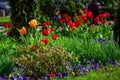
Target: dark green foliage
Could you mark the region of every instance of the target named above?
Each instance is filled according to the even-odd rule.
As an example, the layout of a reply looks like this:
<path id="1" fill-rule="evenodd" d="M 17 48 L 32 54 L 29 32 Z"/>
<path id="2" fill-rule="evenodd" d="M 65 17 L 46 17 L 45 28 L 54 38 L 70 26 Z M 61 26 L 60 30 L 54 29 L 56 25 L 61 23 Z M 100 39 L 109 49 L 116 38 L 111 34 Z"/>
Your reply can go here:
<path id="1" fill-rule="evenodd" d="M 12 70 L 15 65 L 14 66 L 14 61 L 13 63 L 8 55 L 5 56 L 1 56 L 0 59 L 0 75 L 9 75 L 10 74 Z"/>
<path id="2" fill-rule="evenodd" d="M 117 12 L 116 20 L 117 18 L 116 23 L 113 28 L 114 35 L 114 39 L 116 43 L 117 41 L 120 47 L 120 4 Z"/>
<path id="3" fill-rule="evenodd" d="M 77 2 L 74 0 L 65 1 L 63 0 L 60 5 L 59 5 L 62 12 L 63 13 L 67 13 L 72 16 L 76 14 L 76 11 L 77 13 L 80 9 L 84 9 L 84 5 L 82 3 L 78 2 Z"/>
<path id="4" fill-rule="evenodd" d="M 55 6 L 53 6 L 54 4 L 54 0 L 39 0 L 40 5 L 40 9 L 42 13 L 43 16 L 42 17 L 46 16 L 53 17 L 54 16 Z"/>

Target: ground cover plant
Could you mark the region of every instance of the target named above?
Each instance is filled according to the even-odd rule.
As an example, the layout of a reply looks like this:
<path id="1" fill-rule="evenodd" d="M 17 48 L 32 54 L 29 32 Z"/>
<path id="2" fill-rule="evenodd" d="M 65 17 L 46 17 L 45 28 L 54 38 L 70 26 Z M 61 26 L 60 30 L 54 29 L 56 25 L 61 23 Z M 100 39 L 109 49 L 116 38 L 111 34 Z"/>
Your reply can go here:
<path id="1" fill-rule="evenodd" d="M 91 78 L 104 80 L 104 79 L 108 79 L 106 76 L 114 76 L 113 80 L 116 78 L 116 79 L 120 79 L 119 75 L 115 75 L 120 73 L 119 72 L 119 62 L 120 50 L 118 46 L 114 43 L 113 39 L 113 35 L 112 26 L 114 25 L 114 21 L 108 21 L 110 16 L 109 13 L 103 13 L 98 15 L 94 20 L 92 19 L 94 15 L 90 12 L 86 10 L 84 10 L 81 14 L 79 11 L 79 14 L 74 16 L 74 18 L 67 14 L 63 14 L 57 21 L 53 21 L 48 19 L 47 21 L 43 21 L 41 24 L 37 24 L 40 23 L 35 19 L 30 20 L 30 21 L 26 24 L 30 26 L 25 26 L 23 25 L 20 29 L 16 29 L 18 30 L 20 36 L 17 39 L 15 38 L 10 37 L 12 25 L 10 24 L 4 24 L 5 29 L 1 31 L 0 38 L 0 44 L 1 42 L 0 49 L 0 71 L 1 79 L 10 79 L 14 80 L 17 79 L 21 80 L 26 79 L 24 80 L 29 80 L 33 79 L 34 80 L 38 79 L 47 80 L 51 79 L 55 80 L 60 79 L 71 80 L 76 79 L 76 80 L 85 78 L 86 79 Z M 96 77 L 96 73 L 97 75 L 99 71 L 100 73 L 100 77 Z M 104 74 L 105 76 L 101 74 L 104 72 L 108 72 Z M 118 72 L 114 72 L 115 69 Z M 37 26 L 40 25 L 39 27 Z"/>

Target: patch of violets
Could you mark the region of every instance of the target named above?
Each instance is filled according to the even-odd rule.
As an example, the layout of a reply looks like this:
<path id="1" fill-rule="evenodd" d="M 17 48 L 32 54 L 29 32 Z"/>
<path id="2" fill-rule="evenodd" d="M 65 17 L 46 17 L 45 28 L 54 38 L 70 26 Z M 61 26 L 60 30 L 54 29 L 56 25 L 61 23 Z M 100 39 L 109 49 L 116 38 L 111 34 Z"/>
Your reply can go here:
<path id="1" fill-rule="evenodd" d="M 97 61 L 97 62 L 93 59 L 92 58 L 90 62 L 87 62 L 86 58 L 85 60 L 84 58 L 83 63 L 87 63 L 87 65 L 85 66 L 79 63 L 75 66 L 72 66 L 72 64 L 69 65 L 69 71 L 63 72 L 53 73 L 47 74 L 43 77 L 39 78 L 36 79 L 39 80 L 51 80 L 49 79 L 53 77 L 62 78 L 68 76 L 82 76 L 86 75 L 89 71 L 93 70 L 97 70 L 101 68 L 102 68 L 101 62 L 99 61 Z M 23 67 L 21 70 L 25 73 L 21 74 L 20 73 L 18 70 L 17 76 L 13 73 L 16 73 L 17 71 L 16 67 L 15 69 L 14 67 L 12 73 L 8 76 L 6 75 L 0 76 L 0 80 L 9 80 L 7 79 L 14 80 L 37 80 L 29 76 L 28 76 L 23 75 L 27 72 L 26 71 Z M 109 58 L 108 63 L 109 65 L 114 67 L 114 66 L 118 65 L 119 67 L 120 65 L 117 60 L 114 60 L 114 61 L 110 59 Z"/>
<path id="2" fill-rule="evenodd" d="M 98 38 L 100 39 L 94 38 L 94 42 L 102 44 L 106 44 L 110 42 L 111 41 L 111 37 L 109 37 L 105 39 L 103 38 Z"/>

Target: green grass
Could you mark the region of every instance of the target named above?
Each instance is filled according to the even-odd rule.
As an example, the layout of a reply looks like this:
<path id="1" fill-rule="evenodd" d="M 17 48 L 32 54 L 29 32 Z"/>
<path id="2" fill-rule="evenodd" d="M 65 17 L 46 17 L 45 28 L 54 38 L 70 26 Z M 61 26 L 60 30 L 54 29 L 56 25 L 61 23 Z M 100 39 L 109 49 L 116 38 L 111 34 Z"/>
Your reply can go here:
<path id="1" fill-rule="evenodd" d="M 83 76 L 73 77 L 65 77 L 61 79 L 55 78 L 51 79 L 54 80 L 120 80 L 120 74 L 119 76 L 120 72 L 120 67 L 116 67 L 112 68 L 112 67 L 107 70 L 104 69 L 96 70 L 88 72 L 88 74 Z"/>
<path id="2" fill-rule="evenodd" d="M 5 17 L 0 17 L 0 23 L 9 23 L 11 21 L 9 16 Z"/>
<path id="3" fill-rule="evenodd" d="M 110 59 L 114 60 L 117 59 L 115 60 L 120 60 L 120 58 L 117 56 L 120 56 L 120 48 L 116 45 L 114 45 L 112 40 L 110 40 L 112 41 L 106 44 L 102 43 L 104 44 L 101 44 L 97 42 L 96 42 L 92 39 L 88 40 L 81 38 L 80 38 L 76 36 L 73 37 L 75 38 L 66 37 L 62 37 L 62 36 L 57 39 L 59 40 L 56 40 L 56 44 L 60 45 L 61 46 L 67 51 L 71 53 L 71 54 L 79 57 L 79 60 L 87 59 L 90 60 L 94 58 L 97 62 L 99 60 L 103 63 Z"/>

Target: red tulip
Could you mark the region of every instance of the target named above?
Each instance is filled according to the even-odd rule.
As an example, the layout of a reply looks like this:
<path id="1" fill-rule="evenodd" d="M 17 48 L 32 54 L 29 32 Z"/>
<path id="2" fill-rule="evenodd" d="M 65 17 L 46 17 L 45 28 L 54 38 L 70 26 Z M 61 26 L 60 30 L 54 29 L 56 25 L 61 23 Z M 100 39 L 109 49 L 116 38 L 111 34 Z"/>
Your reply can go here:
<path id="1" fill-rule="evenodd" d="M 71 30 L 76 30 L 76 28 L 74 27 L 70 27 Z"/>
<path id="2" fill-rule="evenodd" d="M 6 23 L 4 25 L 5 28 L 11 28 L 12 26 L 12 24 Z"/>
<path id="3" fill-rule="evenodd" d="M 48 44 L 49 40 L 46 38 L 44 41 L 45 44 Z"/>
<path id="4" fill-rule="evenodd" d="M 67 20 L 71 21 L 71 16 L 69 16 L 68 15 Z"/>
<path id="5" fill-rule="evenodd" d="M 86 9 L 85 8 L 84 13 L 87 13 L 89 11 Z"/>
<path id="6" fill-rule="evenodd" d="M 65 23 L 69 24 L 70 22 L 71 21 L 67 19 L 66 18 Z"/>
<path id="7" fill-rule="evenodd" d="M 57 19 L 62 23 L 66 21 L 65 20 L 61 18 Z"/>
<path id="8" fill-rule="evenodd" d="M 113 21 L 109 21 L 108 24 L 111 25 L 113 24 Z"/>
<path id="9" fill-rule="evenodd" d="M 82 19 L 82 16 L 80 15 L 78 15 L 78 18 Z"/>
<path id="10" fill-rule="evenodd" d="M 106 19 L 102 21 L 102 24 L 106 23 L 108 21 Z"/>
<path id="11" fill-rule="evenodd" d="M 85 18 L 87 17 L 87 14 L 83 14 L 82 17 Z"/>
<path id="12" fill-rule="evenodd" d="M 44 22 L 43 21 L 42 26 L 45 27 L 50 25 L 50 21 L 46 21 L 48 22 Z"/>
<path id="13" fill-rule="evenodd" d="M 78 20 L 75 21 L 75 26 L 78 27 L 82 25 L 82 24 L 83 23 Z"/>
<path id="14" fill-rule="evenodd" d="M 91 27 L 94 28 L 95 26 L 95 24 L 91 24 Z"/>
<path id="15" fill-rule="evenodd" d="M 93 18 L 93 16 L 92 12 L 89 11 L 87 14 L 88 19 L 89 18 Z"/>
<path id="16" fill-rule="evenodd" d="M 50 25 L 50 21 L 48 21 L 46 23 L 48 27 Z"/>
<path id="17" fill-rule="evenodd" d="M 6 34 L 9 35 L 10 35 L 10 30 L 6 31 Z"/>
<path id="18" fill-rule="evenodd" d="M 48 74 L 49 77 L 55 77 L 57 75 L 55 74 Z"/>
<path id="19" fill-rule="evenodd" d="M 50 28 L 51 31 L 54 31 L 54 28 Z"/>
<path id="20" fill-rule="evenodd" d="M 106 14 L 103 13 L 98 15 L 100 18 L 106 18 L 107 17 Z"/>
<path id="21" fill-rule="evenodd" d="M 49 40 L 46 38 L 47 39 L 42 39 L 41 42 L 44 42 L 42 43 L 48 44 Z"/>
<path id="22" fill-rule="evenodd" d="M 100 21 L 100 18 L 99 17 L 95 17 L 94 21 L 97 23 L 101 22 Z"/>
<path id="23" fill-rule="evenodd" d="M 84 24 L 88 24 L 88 19 L 87 19 L 83 21 L 86 23 Z"/>
<path id="24" fill-rule="evenodd" d="M 57 34 L 53 34 L 52 37 L 53 40 L 56 40 L 58 36 Z"/>
<path id="25" fill-rule="evenodd" d="M 67 17 L 67 14 L 65 12 L 62 16 L 63 18 Z"/>
<path id="26" fill-rule="evenodd" d="M 110 15 L 110 13 L 106 13 L 108 12 L 104 13 L 108 18 Z"/>
<path id="27" fill-rule="evenodd" d="M 47 36 L 50 34 L 50 29 L 45 29 L 42 31 L 42 35 Z"/>
<path id="28" fill-rule="evenodd" d="M 70 28 L 75 26 L 75 24 L 76 23 L 72 22 L 68 24 L 70 25 L 69 26 Z"/>
<path id="29" fill-rule="evenodd" d="M 43 27 L 46 27 L 47 25 L 46 21 L 45 23 L 44 21 L 42 24 Z"/>

